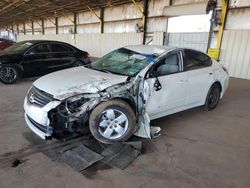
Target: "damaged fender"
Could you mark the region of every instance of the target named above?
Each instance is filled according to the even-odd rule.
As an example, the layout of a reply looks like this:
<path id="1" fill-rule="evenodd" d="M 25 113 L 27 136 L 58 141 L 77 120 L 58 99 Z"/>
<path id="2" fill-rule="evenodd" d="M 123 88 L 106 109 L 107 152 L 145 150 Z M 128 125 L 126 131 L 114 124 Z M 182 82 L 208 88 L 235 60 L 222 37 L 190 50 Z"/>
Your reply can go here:
<path id="1" fill-rule="evenodd" d="M 149 98 L 149 86 L 147 82 L 139 75 L 138 76 L 129 80 L 129 81 L 111 86 L 102 91 L 100 91 L 95 94 L 81 94 L 67 99 L 62 102 L 58 107 L 54 109 L 49 112 L 49 117 L 51 122 L 52 122 L 54 133 L 61 133 L 65 131 L 68 131 L 72 133 L 80 132 L 84 132 L 84 129 L 86 129 L 85 125 L 88 124 L 89 116 L 91 112 L 99 103 L 113 99 L 117 98 L 129 100 L 133 105 L 135 112 L 137 123 L 138 128 L 134 135 L 146 138 L 151 138 L 150 133 L 150 120 L 148 115 L 146 112 L 146 105 Z"/>

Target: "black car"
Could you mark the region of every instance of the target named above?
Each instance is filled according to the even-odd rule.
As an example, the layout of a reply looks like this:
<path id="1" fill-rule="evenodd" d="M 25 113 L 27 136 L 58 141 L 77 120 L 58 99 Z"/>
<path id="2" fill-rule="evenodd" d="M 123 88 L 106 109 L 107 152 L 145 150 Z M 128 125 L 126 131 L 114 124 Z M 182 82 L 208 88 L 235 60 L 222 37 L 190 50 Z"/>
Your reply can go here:
<path id="1" fill-rule="evenodd" d="M 61 42 L 54 41 L 34 40 L 24 41 L 15 44 L 11 46 L 0 52 L 0 81 L 6 84 L 11 84 L 15 83 L 18 79 L 26 77 L 39 76 L 52 72 L 59 70 L 77 66 L 86 65 L 90 63 L 90 58 L 88 53 L 77 48 L 69 44 Z"/>

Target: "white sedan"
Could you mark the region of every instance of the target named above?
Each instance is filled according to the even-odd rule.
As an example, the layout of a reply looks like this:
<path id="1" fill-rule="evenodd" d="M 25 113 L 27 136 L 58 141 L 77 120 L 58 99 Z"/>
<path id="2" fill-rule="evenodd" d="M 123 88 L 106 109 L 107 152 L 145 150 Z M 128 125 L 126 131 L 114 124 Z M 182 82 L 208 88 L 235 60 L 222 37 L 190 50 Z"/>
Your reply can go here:
<path id="1" fill-rule="evenodd" d="M 86 67 L 79 67 L 56 72 L 42 77 L 33 83 L 24 101 L 25 117 L 26 122 L 30 129 L 42 138 L 45 139 L 53 137 L 58 139 L 81 134 L 85 134 L 89 130 L 96 139 L 104 143 L 112 143 L 126 141 L 134 134 L 138 136 L 150 138 L 150 120 L 158 118 L 198 106 L 202 106 L 209 111 L 215 108 L 227 89 L 229 81 L 229 77 L 227 71 L 220 64 L 203 53 L 195 50 L 164 46 L 128 46 L 114 51 L 108 54 Z"/>

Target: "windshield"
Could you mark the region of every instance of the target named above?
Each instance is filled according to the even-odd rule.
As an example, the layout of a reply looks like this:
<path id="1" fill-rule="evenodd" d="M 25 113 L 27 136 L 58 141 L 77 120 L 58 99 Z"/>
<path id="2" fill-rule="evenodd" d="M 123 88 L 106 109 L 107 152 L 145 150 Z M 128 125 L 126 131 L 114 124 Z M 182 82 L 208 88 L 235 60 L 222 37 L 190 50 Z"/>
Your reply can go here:
<path id="1" fill-rule="evenodd" d="M 134 76 L 137 74 L 148 65 L 157 58 L 155 55 L 148 55 L 139 53 L 125 48 L 121 48 L 121 49 L 116 50 L 106 55 L 95 62 L 91 63 L 91 68 L 94 69 L 106 72 L 123 75 L 130 76 Z"/>
<path id="2" fill-rule="evenodd" d="M 9 47 L 3 50 L 5 51 L 12 52 L 23 51 L 27 49 L 31 46 L 33 45 L 33 43 L 29 41 L 30 42 L 26 41 L 21 42 L 17 43 L 16 43 Z"/>

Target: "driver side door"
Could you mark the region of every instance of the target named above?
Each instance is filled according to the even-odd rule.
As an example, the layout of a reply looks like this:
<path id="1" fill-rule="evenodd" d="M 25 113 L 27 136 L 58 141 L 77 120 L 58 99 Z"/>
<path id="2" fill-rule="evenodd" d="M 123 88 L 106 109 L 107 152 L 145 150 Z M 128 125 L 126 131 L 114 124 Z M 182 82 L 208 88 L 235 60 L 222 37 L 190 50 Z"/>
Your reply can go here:
<path id="1" fill-rule="evenodd" d="M 27 51 L 24 55 L 24 65 L 25 75 L 28 76 L 35 76 L 42 75 L 48 72 L 46 70 L 47 68 L 51 62 L 51 58 L 50 51 L 47 44 L 45 43 L 43 43 L 41 44 L 36 45 Z"/>
<path id="2" fill-rule="evenodd" d="M 146 110 L 150 117 L 150 119 L 154 119 L 174 113 L 181 111 L 185 108 L 185 104 L 187 88 L 187 72 L 183 72 L 183 63 L 182 56 L 180 51 L 177 51 L 170 54 L 168 54 L 159 61 L 156 65 L 152 67 L 152 70 L 150 70 L 152 76 L 148 76 L 147 82 L 148 82 L 150 90 L 150 95 L 149 99 L 147 103 Z"/>

